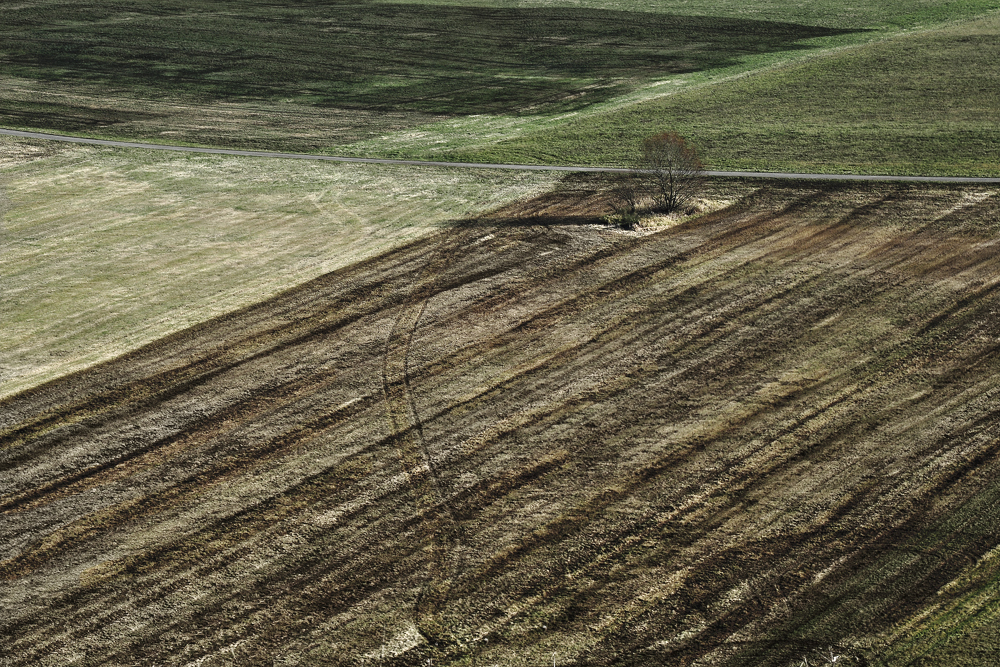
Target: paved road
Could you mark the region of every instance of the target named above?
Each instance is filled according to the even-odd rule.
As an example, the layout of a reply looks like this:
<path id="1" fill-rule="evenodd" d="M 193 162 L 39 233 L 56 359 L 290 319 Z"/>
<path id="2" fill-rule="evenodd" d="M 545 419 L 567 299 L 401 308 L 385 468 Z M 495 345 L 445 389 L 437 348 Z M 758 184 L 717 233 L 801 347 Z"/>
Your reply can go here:
<path id="1" fill-rule="evenodd" d="M 628 172 L 628 169 L 600 167 L 537 165 L 449 162 L 346 157 L 306 154 L 206 148 L 105 140 L 4 129 L 0 129 L 0 134 L 18 137 L 127 148 L 211 154 L 324 161 L 422 166 L 540 171 L 593 172 Z M 975 183 L 1000 184 L 1000 178 L 966 177 L 910 176 L 791 173 L 727 171 L 705 171 L 706 176 L 783 179 L 801 179 L 867 181 L 895 181 L 941 183 Z"/>

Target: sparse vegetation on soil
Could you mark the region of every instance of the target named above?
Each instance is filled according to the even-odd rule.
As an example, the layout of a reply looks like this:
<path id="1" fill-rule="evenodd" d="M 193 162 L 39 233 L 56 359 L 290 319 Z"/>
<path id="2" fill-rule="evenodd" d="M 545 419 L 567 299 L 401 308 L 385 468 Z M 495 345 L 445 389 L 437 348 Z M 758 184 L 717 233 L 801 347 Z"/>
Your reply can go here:
<path id="1" fill-rule="evenodd" d="M 935 654 L 969 664 L 977 655 L 927 636 L 966 637 L 995 606 L 988 584 L 997 577 L 1000 392 L 999 194 L 995 189 L 886 185 L 728 183 L 734 205 L 649 236 L 628 235 L 593 223 L 608 210 L 587 179 L 571 179 L 563 188 L 323 276 L 274 299 L 174 335 L 123 358 L 8 399 L 0 405 L 0 574 L 3 578 L 0 636 L 10 665 L 121 664 L 551 664 L 604 665 L 790 665 L 827 647 L 878 664 L 907 664 Z M 981 632 L 971 651 L 998 648 Z"/>

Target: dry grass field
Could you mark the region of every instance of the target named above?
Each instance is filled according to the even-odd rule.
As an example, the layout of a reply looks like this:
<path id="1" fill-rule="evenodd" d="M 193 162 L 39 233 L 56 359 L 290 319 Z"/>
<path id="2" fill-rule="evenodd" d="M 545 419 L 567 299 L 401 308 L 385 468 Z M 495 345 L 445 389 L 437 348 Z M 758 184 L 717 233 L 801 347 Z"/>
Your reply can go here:
<path id="1" fill-rule="evenodd" d="M 1000 193 L 997 189 L 891 185 L 718 183 L 716 195 L 734 200 L 728 207 L 648 236 L 595 225 L 605 206 L 586 179 L 574 178 L 552 191 L 338 269 L 269 300 L 190 328 L 111 361 L 0 402 L 0 644 L 5 665 L 794 665 L 830 649 L 845 664 L 987 664 L 997 650 L 1000 431 Z"/>
<path id="2" fill-rule="evenodd" d="M 261 301 L 283 290 L 440 229 L 467 216 L 549 188 L 555 177 L 543 174 L 333 164 L 66 146 L 0 137 L 0 194 L 5 202 L 0 213 L 3 229 L 3 298 L 0 307 L 0 397 L 119 355 L 206 319 Z"/>

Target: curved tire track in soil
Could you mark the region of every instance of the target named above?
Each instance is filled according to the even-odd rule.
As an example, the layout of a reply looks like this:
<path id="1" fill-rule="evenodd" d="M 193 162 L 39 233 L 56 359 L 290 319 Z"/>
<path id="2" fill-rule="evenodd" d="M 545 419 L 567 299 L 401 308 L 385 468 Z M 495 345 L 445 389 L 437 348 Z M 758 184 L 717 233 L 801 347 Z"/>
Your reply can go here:
<path id="1" fill-rule="evenodd" d="M 788 665 L 827 645 L 876 662 L 884 639 L 935 605 L 959 604 L 961 590 L 949 584 L 983 563 L 1000 533 L 1000 313 L 999 196 L 978 191 L 972 207 L 964 189 L 921 186 L 769 186 L 746 194 L 731 207 L 647 237 L 590 225 L 602 206 L 584 178 L 558 190 L 324 277 L 272 300 L 189 330 L 120 359 L 0 402 L 0 575 L 0 645 L 12 665 L 111 664 L 509 664 L 517 660 L 584 665 L 673 664 Z"/>
<path id="2" fill-rule="evenodd" d="M 393 435 L 399 449 L 401 463 L 409 478 L 416 512 L 425 516 L 424 534 L 431 547 L 427 568 L 427 580 L 417 599 L 414 609 L 414 622 L 422 637 L 436 644 L 442 641 L 451 641 L 447 629 L 438 623 L 437 614 L 447 599 L 455 565 L 452 561 L 458 536 L 457 527 L 447 496 L 442 490 L 435 464 L 424 440 L 423 427 L 412 392 L 409 367 L 412 342 L 437 280 L 446 263 L 446 252 L 460 245 L 466 234 L 460 229 L 449 235 L 443 234 L 417 281 L 418 287 L 416 299 L 402 307 L 387 338 L 382 371 L 383 390 L 388 417 Z"/>

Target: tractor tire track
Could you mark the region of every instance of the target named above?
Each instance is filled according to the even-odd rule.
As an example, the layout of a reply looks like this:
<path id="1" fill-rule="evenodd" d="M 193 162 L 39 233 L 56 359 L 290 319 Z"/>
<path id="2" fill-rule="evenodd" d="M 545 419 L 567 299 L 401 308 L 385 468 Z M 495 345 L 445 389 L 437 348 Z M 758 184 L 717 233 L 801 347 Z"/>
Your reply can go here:
<path id="1" fill-rule="evenodd" d="M 448 640 L 448 629 L 440 624 L 438 617 L 440 608 L 447 601 L 455 567 L 452 557 L 458 540 L 458 527 L 446 495 L 443 491 L 435 463 L 427 446 L 410 379 L 410 354 L 414 336 L 430 299 L 436 291 L 435 284 L 446 263 L 446 251 L 461 243 L 467 235 L 460 229 L 450 234 L 442 234 L 437 246 L 416 281 L 417 287 L 414 300 L 404 305 L 395 319 L 386 341 L 382 371 L 382 385 L 387 414 L 402 466 L 409 478 L 415 511 L 426 518 L 423 533 L 432 546 L 428 559 L 426 580 L 414 606 L 414 621 L 421 635 L 434 644 Z"/>

